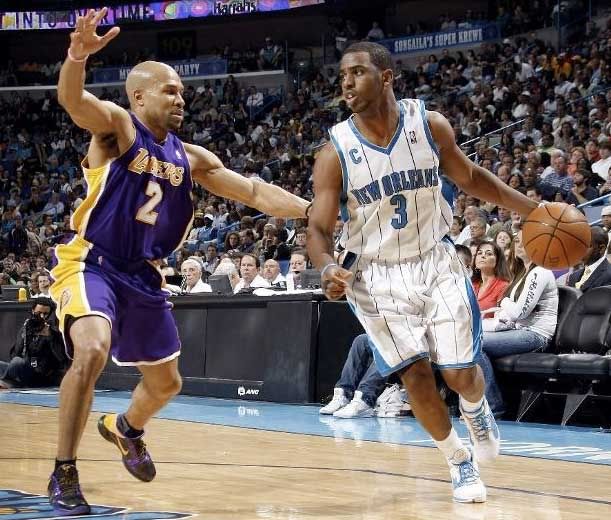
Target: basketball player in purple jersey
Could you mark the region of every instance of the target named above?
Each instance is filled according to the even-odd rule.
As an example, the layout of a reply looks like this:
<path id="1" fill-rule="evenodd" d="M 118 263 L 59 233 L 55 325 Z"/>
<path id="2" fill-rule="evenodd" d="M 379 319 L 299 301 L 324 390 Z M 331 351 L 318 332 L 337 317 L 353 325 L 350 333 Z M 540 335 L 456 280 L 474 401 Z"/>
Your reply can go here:
<path id="1" fill-rule="evenodd" d="M 307 247 L 314 265 L 321 270 L 322 288 L 331 300 L 345 295 L 373 343 L 377 369 L 384 375 L 398 373 L 408 393 L 412 411 L 446 457 L 451 474 L 454 500 L 461 502 L 485 502 L 487 492 L 480 478 L 477 463 L 491 461 L 499 454 L 500 434 L 484 396 L 484 378 L 476 362 L 481 340 L 481 320 L 475 296 L 467 274 L 447 236 L 452 220 L 451 201 L 445 200 L 440 169 L 465 192 L 527 216 L 537 205 L 484 169 L 472 163 L 456 145 L 452 128 L 443 115 L 427 111 L 421 99 L 395 100 L 392 58 L 388 50 L 379 44 L 364 42 L 351 45 L 342 56 L 339 76 L 344 96 L 354 115 L 330 129 L 331 142 L 318 155 L 314 170 L 315 197 L 310 217 Z M 460 395 L 460 407 L 473 445 L 464 445 L 451 425 L 447 410 L 437 390 L 431 364 L 439 368 L 448 386 Z M 340 208 L 344 224 L 345 259 L 341 268 L 333 259 L 333 231 Z"/>
<path id="2" fill-rule="evenodd" d="M 48 488 L 50 501 L 57 515 L 86 515 L 91 511 L 80 489 L 76 464 L 77 448 L 89 415 L 95 383 L 106 362 L 109 350 L 116 364 L 137 366 L 143 376 L 133 393 L 131 405 L 125 414 L 103 416 L 97 425 L 102 436 L 120 449 L 126 470 L 141 481 L 151 481 L 155 476 L 155 467 L 142 439 L 146 422 L 180 391 L 181 381 L 177 368 L 180 343 L 157 263 L 182 245 L 193 219 L 191 192 L 194 180 L 214 194 L 239 201 L 269 214 L 295 218 L 304 216 L 307 202 L 273 185 L 251 181 L 225 168 L 215 155 L 200 147 L 182 143 L 173 132 L 179 129 L 183 119 L 183 84 L 173 68 L 161 63 L 146 61 L 133 68 L 126 81 L 131 113 L 110 102 L 102 101 L 84 90 L 85 65 L 88 56 L 100 50 L 120 32 L 114 27 L 102 37 L 95 32 L 107 9 L 78 18 L 66 59 L 61 69 L 58 87 L 58 99 L 76 124 L 92 133 L 92 139 L 83 166 L 88 186 L 87 198 L 71 218 L 76 235 L 69 244 L 59 245 L 56 250 L 58 262 L 52 273 L 55 280 L 52 290 L 66 343 L 73 356 L 72 366 L 63 380 L 60 391 L 59 440 L 55 469 L 51 475 Z"/>

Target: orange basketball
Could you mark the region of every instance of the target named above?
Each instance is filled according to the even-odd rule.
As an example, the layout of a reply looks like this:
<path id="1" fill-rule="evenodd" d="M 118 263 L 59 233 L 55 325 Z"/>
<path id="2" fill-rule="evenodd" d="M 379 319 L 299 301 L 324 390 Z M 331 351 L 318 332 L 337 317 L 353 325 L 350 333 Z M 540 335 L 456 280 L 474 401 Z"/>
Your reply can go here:
<path id="1" fill-rule="evenodd" d="M 574 207 L 564 203 L 554 202 L 537 208 L 530 213 L 522 228 L 522 240 L 527 253 L 534 263 L 548 269 L 565 269 L 578 263 L 584 256 L 590 245 L 591 237 L 590 227 L 584 215 Z"/>

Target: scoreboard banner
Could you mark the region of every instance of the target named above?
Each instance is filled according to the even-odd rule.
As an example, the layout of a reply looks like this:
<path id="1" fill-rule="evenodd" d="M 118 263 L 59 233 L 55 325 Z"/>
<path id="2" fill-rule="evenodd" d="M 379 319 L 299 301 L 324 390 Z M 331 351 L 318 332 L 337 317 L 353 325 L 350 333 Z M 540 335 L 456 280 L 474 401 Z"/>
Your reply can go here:
<path id="1" fill-rule="evenodd" d="M 167 21 L 214 16 L 227 16 L 284 10 L 326 3 L 325 0 L 179 0 L 175 1 L 131 3 L 110 7 L 106 16 L 100 24 L 109 26 L 130 23 Z M 30 30 L 71 29 L 75 27 L 76 16 L 86 14 L 87 9 L 77 9 L 69 11 L 33 11 L 3 12 L 0 6 L 0 30 Z"/>
<path id="2" fill-rule="evenodd" d="M 394 54 L 399 54 L 446 48 L 461 45 L 480 43 L 485 41 L 497 39 L 501 36 L 498 25 L 494 23 L 488 23 L 475 26 L 448 31 L 408 36 L 399 38 L 382 40 L 378 42 L 385 46 Z"/>
<path id="3" fill-rule="evenodd" d="M 220 59 L 211 59 L 209 60 L 177 61 L 170 61 L 166 63 L 174 68 L 180 77 L 185 78 L 227 74 L 227 61 Z M 92 70 L 92 83 L 100 83 L 124 82 L 132 67 L 117 67 L 115 68 L 100 68 Z"/>

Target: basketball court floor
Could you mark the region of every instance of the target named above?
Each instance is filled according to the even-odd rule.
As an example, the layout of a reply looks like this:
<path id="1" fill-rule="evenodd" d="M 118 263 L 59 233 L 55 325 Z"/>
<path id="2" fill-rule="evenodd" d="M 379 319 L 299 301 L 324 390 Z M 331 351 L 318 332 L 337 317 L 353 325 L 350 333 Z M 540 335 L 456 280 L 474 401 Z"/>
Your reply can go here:
<path id="1" fill-rule="evenodd" d="M 136 482 L 123 468 L 117 448 L 103 440 L 97 433 L 96 420 L 102 412 L 124 411 L 130 395 L 124 392 L 98 391 L 81 447 L 79 462 L 82 487 L 94 510 L 91 518 L 117 520 L 156 520 L 192 517 L 211 520 L 300 519 L 393 519 L 611 519 L 611 434 L 595 429 L 500 423 L 503 436 L 502 455 L 493 466 L 481 468 L 489 494 L 487 504 L 453 504 L 448 472 L 441 455 L 412 418 L 343 420 L 319 416 L 317 406 L 300 406 L 179 396 L 148 426 L 147 443 L 157 467 L 157 478 L 151 483 Z M 0 391 L 0 520 L 54 519 L 45 497 L 47 476 L 52 468 L 57 427 L 57 394 L 56 390 Z M 467 435 L 464 426 L 457 421 L 458 434 Z"/>

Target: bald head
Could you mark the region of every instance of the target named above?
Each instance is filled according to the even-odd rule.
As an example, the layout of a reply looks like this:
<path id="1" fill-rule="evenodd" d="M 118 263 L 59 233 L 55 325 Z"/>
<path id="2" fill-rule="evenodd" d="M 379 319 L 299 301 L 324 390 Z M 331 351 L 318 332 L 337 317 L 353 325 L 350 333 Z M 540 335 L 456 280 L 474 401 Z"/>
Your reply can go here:
<path id="1" fill-rule="evenodd" d="M 136 92 L 149 90 L 159 84 L 164 83 L 168 80 L 172 80 L 180 83 L 180 78 L 174 69 L 168 65 L 160 62 L 152 61 L 146 61 L 138 64 L 132 68 L 127 77 L 125 86 L 130 103 L 133 109 Z"/>
<path id="2" fill-rule="evenodd" d="M 152 61 L 148 61 L 137 64 L 129 73 L 126 82 L 126 89 L 132 111 L 161 139 L 165 138 L 165 134 L 170 130 L 177 131 L 182 124 L 184 103 L 182 95 L 184 88 L 179 76 L 173 68 L 163 63 Z"/>

